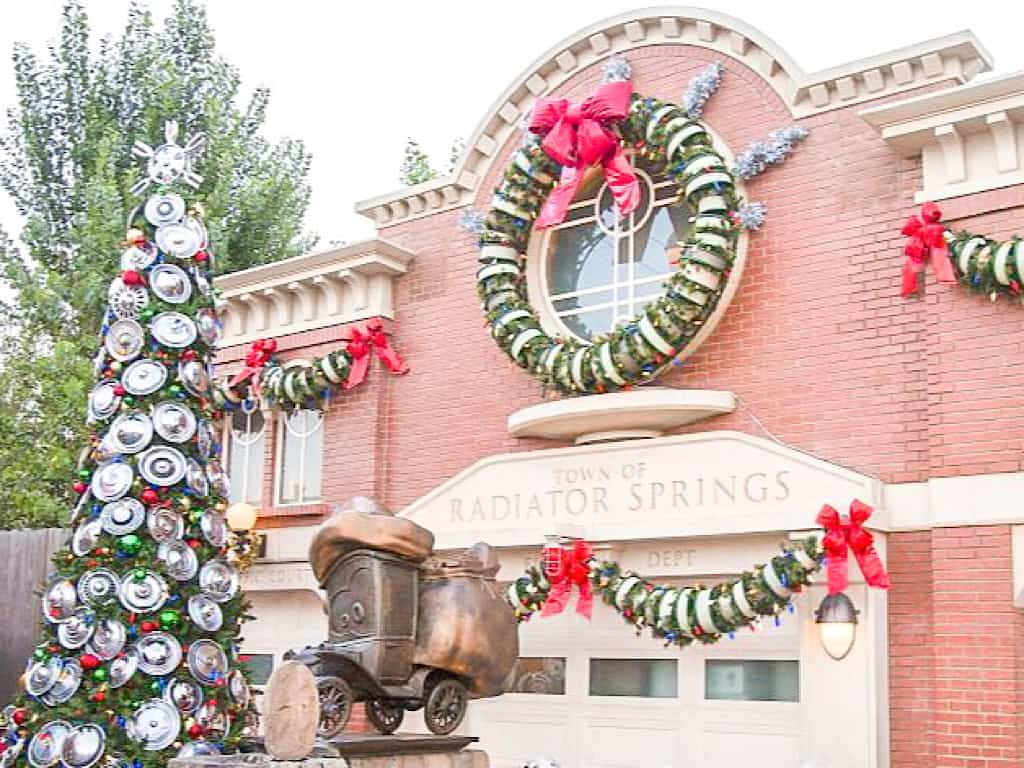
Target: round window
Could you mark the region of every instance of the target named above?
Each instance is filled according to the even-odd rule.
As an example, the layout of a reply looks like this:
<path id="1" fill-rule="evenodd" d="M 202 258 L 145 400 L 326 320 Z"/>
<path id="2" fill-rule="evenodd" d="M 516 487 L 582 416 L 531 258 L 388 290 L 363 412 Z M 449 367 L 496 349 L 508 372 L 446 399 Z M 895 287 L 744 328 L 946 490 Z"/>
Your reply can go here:
<path id="1" fill-rule="evenodd" d="M 620 216 L 602 174 L 594 171 L 570 208 L 564 222 L 540 234 L 540 255 L 543 266 L 543 287 L 550 316 L 559 326 L 562 333 L 569 333 L 586 342 L 632 320 L 651 302 L 664 294 L 664 282 L 675 269 L 680 250 L 679 242 L 686 239 L 690 211 L 677 203 L 677 190 L 672 181 L 658 175 L 650 163 L 633 161 L 641 186 L 641 202 L 634 212 L 624 217 Z"/>

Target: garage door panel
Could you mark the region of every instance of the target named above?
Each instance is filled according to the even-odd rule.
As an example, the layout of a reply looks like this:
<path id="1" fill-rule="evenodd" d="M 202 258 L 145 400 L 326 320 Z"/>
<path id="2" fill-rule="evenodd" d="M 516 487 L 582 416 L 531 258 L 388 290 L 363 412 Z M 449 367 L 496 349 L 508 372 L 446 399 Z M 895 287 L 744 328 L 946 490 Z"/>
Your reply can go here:
<path id="1" fill-rule="evenodd" d="M 583 728 L 584 760 L 582 764 L 588 768 L 635 768 L 638 764 L 658 768 L 669 766 L 676 768 L 690 768 L 691 764 L 684 762 L 681 751 L 678 720 L 667 720 L 660 722 L 631 723 L 623 720 L 585 718 Z"/>
<path id="2" fill-rule="evenodd" d="M 701 754 L 700 768 L 715 768 L 719 766 L 729 766 L 729 768 L 764 768 L 768 766 L 775 768 L 799 768 L 799 737 L 794 735 L 758 733 L 756 728 L 748 728 L 743 731 L 718 732 L 705 729 L 697 743 Z"/>

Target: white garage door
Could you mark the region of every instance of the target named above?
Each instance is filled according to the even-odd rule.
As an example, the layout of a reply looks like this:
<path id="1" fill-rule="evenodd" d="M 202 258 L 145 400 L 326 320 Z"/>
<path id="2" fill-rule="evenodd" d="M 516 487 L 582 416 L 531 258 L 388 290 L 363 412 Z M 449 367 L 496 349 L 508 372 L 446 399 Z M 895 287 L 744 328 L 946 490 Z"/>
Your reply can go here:
<path id="1" fill-rule="evenodd" d="M 463 732 L 479 736 L 495 768 L 513 768 L 541 755 L 558 759 L 564 768 L 798 768 L 800 715 L 799 615 L 785 613 L 777 626 L 770 625 L 753 632 L 746 630 L 713 646 L 691 646 L 685 649 L 667 648 L 648 635 L 639 637 L 614 611 L 597 600 L 592 623 L 572 613 L 546 619 L 535 618 L 521 628 L 521 658 L 513 692 L 496 699 L 473 702 Z"/>

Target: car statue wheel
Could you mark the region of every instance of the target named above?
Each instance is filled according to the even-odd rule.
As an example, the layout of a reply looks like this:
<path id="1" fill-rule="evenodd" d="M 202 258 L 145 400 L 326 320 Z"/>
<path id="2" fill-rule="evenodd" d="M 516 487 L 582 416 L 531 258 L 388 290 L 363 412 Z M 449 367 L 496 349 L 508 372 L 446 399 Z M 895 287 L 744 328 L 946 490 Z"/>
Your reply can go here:
<path id="1" fill-rule="evenodd" d="M 454 731 L 462 721 L 467 710 L 468 696 L 465 686 L 457 680 L 448 677 L 436 684 L 430 691 L 425 702 L 424 711 L 425 722 L 429 730 L 436 735 L 447 735 Z"/>
<path id="2" fill-rule="evenodd" d="M 404 717 L 404 708 L 400 705 L 395 705 L 379 699 L 371 699 L 366 702 L 366 715 L 373 726 L 381 733 L 386 735 L 394 733 L 400 726 Z"/>
<path id="3" fill-rule="evenodd" d="M 335 676 L 317 677 L 317 686 L 320 709 L 320 715 L 317 732 L 320 737 L 330 739 L 343 731 L 351 715 L 353 702 L 353 693 L 350 685 L 342 678 Z"/>

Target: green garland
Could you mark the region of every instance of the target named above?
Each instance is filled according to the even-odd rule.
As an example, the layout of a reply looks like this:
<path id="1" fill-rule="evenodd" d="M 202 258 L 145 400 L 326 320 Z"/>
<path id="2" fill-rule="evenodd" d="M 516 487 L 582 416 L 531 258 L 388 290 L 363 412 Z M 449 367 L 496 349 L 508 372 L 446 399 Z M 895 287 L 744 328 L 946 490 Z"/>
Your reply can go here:
<path id="1" fill-rule="evenodd" d="M 736 578 L 708 587 L 700 586 L 680 588 L 652 582 L 631 571 L 623 571 L 617 562 L 591 560 L 589 579 L 596 593 L 640 634 L 645 629 L 668 645 L 686 646 L 694 642 L 711 644 L 743 627 L 751 627 L 761 618 L 777 616 L 805 586 L 811 583 L 812 575 L 822 566 L 823 554 L 817 536 L 783 546 L 782 553 Z M 534 566 L 509 586 L 506 597 L 521 622 L 543 608 L 550 591 L 550 584 L 539 566 Z"/>
<path id="2" fill-rule="evenodd" d="M 478 290 L 493 338 L 517 365 L 538 375 L 545 387 L 566 394 L 601 393 L 647 382 L 671 364 L 714 311 L 730 276 L 740 229 L 733 217 L 740 201 L 727 161 L 714 149 L 712 139 L 703 124 L 686 116 L 685 109 L 672 103 L 633 94 L 630 115 L 614 127 L 624 145 L 661 167 L 679 189 L 679 201 L 696 212 L 684 242 L 678 268 L 666 282 L 665 292 L 633 320 L 589 344 L 574 338 L 550 337 L 543 329 L 537 314 L 529 302 L 525 274 L 525 253 L 534 221 L 559 173 L 559 166 L 536 144 L 518 148 L 505 172 L 480 235 Z"/>
<path id="3" fill-rule="evenodd" d="M 291 408 L 300 407 L 323 409 L 333 397 L 342 391 L 353 364 L 352 356 L 347 346 L 330 351 L 322 357 L 315 358 L 308 364 L 285 366 L 279 357 L 273 355 L 259 373 L 259 395 L 269 407 Z M 230 386 L 230 377 L 214 379 L 211 398 L 215 407 L 229 411 L 237 409 L 242 402 L 257 395 L 251 379 L 234 386 Z M 401 361 L 397 360 L 398 367 L 388 365 L 392 374 L 402 374 L 408 370 Z"/>
<path id="4" fill-rule="evenodd" d="M 1000 295 L 1020 297 L 1024 283 L 1024 239 L 1016 235 L 1002 242 L 966 231 L 953 232 L 947 229 L 944 234 L 958 279 L 970 289 L 988 295 L 994 300 Z"/>

